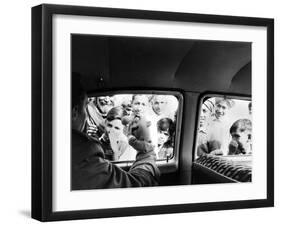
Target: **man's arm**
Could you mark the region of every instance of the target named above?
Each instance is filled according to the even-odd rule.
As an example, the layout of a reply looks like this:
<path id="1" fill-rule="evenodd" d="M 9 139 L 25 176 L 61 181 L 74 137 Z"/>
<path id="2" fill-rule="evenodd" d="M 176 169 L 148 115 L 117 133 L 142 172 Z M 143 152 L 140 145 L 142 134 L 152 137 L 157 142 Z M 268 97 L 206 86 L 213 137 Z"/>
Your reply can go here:
<path id="1" fill-rule="evenodd" d="M 72 183 L 72 189 L 76 190 L 81 189 L 108 188 L 134 187 L 153 186 L 158 185 L 159 180 L 160 176 L 160 172 L 155 162 L 155 153 L 152 151 L 144 153 L 137 153 L 136 160 L 128 172 L 124 170 L 116 165 L 104 159 L 103 152 L 101 146 L 97 143 L 93 142 L 89 147 L 92 154 L 87 157 L 82 163 L 78 165 L 74 171 Z"/>

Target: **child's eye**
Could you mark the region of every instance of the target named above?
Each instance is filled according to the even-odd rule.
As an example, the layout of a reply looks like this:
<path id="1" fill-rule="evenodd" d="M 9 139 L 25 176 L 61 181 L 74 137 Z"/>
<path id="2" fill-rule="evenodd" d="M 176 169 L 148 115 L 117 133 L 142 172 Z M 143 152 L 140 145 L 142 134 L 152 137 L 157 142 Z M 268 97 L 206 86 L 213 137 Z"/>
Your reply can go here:
<path id="1" fill-rule="evenodd" d="M 232 137 L 237 139 L 240 138 L 240 135 L 236 134 L 231 135 L 234 136 Z"/>

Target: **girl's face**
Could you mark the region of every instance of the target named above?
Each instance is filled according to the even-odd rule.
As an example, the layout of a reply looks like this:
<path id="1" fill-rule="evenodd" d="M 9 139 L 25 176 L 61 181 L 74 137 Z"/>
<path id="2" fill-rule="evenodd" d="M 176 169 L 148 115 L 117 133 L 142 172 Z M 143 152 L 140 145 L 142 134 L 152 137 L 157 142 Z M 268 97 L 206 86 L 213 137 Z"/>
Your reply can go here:
<path id="1" fill-rule="evenodd" d="M 122 124 L 121 120 L 117 119 L 115 119 L 111 121 L 106 121 L 106 130 L 108 134 L 108 135 L 118 137 L 122 134 L 124 129 L 124 125 Z"/>
<path id="2" fill-rule="evenodd" d="M 168 131 L 159 131 L 158 134 L 158 145 L 160 146 L 164 144 L 168 139 L 170 135 Z"/>

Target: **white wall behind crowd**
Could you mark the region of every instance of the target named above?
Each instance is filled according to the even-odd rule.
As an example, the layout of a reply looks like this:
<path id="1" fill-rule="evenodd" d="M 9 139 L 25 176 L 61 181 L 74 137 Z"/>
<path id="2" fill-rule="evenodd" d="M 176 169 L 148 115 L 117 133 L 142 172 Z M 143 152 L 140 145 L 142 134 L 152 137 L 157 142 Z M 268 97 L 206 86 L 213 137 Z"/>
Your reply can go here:
<path id="1" fill-rule="evenodd" d="M 0 168 L 2 182 L 0 190 L 1 198 L 0 210 L 1 216 L 0 221 L 1 225 L 37 225 L 42 224 L 30 218 L 31 199 L 31 74 L 31 7 L 41 3 L 64 4 L 107 7 L 184 12 L 228 15 L 275 18 L 275 58 L 278 63 L 281 59 L 280 51 L 281 27 L 281 16 L 277 1 L 270 0 L 257 3 L 250 1 L 235 0 L 227 1 L 218 0 L 208 1 L 199 0 L 193 1 L 176 0 L 172 1 L 146 0 L 139 1 L 135 0 L 109 0 L 105 1 L 99 0 L 94 1 L 86 0 L 60 0 L 38 1 L 34 0 L 24 1 L 17 0 L 2 2 L 1 23 L 1 70 L 2 74 L 0 86 L 2 110 L 0 114 L 2 119 L 1 134 L 1 148 L 2 152 Z M 281 209 L 280 184 L 280 175 L 281 169 L 280 164 L 275 164 L 275 192 L 275 208 L 268 208 L 191 213 L 132 217 L 91 220 L 60 222 L 52 223 L 58 225 L 123 225 L 151 225 L 155 224 L 168 225 L 184 223 L 190 225 L 226 225 L 230 226 L 243 225 L 267 224 L 271 221 L 277 220 Z M 275 127 L 276 137 L 275 150 L 280 149 L 281 145 L 279 137 L 281 137 L 281 107 L 276 104 L 275 111 Z M 280 102 L 281 90 L 276 86 L 275 104 Z M 281 74 L 281 66 L 276 64 L 275 75 Z M 276 75 L 275 84 L 281 84 L 281 78 Z M 281 152 L 275 152 L 275 159 L 281 159 Z"/>

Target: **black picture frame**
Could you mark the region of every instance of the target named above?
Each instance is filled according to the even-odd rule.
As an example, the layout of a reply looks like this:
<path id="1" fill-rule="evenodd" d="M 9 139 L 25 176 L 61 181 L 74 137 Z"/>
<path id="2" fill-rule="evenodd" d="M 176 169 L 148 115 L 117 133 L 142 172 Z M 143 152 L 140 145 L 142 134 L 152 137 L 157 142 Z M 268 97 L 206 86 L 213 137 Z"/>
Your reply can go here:
<path id="1" fill-rule="evenodd" d="M 74 219 L 97 218 L 129 216 L 142 215 L 175 213 L 200 211 L 221 210 L 264 207 L 274 206 L 274 20 L 266 18 L 209 15 L 171 12 L 149 11 L 138 10 L 73 6 L 43 4 L 32 8 L 32 218 L 42 221 L 71 220 Z M 200 203 L 172 204 L 168 205 L 105 209 L 53 212 L 52 207 L 53 198 L 52 193 L 52 118 L 53 106 L 52 101 L 53 97 L 52 60 L 52 19 L 54 14 L 106 17 L 117 18 L 189 22 L 234 25 L 241 25 L 262 27 L 266 27 L 267 31 L 267 174 L 267 198 L 255 200 Z"/>

